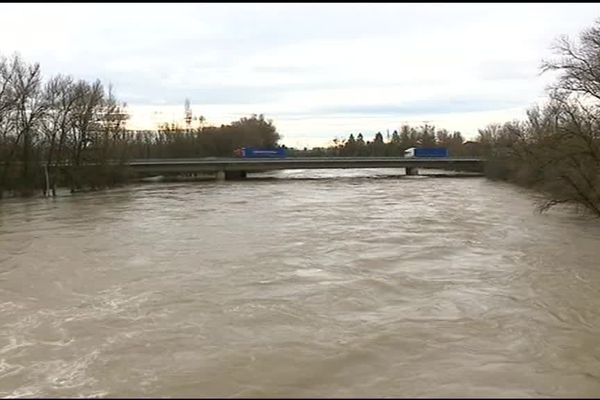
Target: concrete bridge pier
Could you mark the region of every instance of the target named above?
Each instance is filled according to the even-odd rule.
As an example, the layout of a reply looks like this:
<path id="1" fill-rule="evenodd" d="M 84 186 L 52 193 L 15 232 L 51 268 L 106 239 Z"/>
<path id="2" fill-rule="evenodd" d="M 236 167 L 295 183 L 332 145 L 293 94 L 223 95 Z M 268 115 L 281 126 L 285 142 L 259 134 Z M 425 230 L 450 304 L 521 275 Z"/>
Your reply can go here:
<path id="1" fill-rule="evenodd" d="M 407 167 L 405 168 L 406 174 L 407 176 L 411 176 L 418 175 L 419 173 L 417 168 L 415 167 Z"/>
<path id="2" fill-rule="evenodd" d="M 246 171 L 226 171 L 225 174 L 225 179 L 228 180 L 237 180 L 244 179 L 248 176 L 247 175 Z"/>
<path id="3" fill-rule="evenodd" d="M 237 180 L 244 179 L 248 176 L 247 175 L 246 171 L 217 171 L 216 176 L 216 181 L 233 180 Z"/>

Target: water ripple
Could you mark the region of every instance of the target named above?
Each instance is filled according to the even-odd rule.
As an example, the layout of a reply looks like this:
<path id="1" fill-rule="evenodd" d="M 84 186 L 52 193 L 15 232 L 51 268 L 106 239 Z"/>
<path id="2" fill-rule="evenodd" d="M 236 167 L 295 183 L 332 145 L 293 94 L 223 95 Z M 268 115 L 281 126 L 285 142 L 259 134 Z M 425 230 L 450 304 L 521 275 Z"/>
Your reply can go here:
<path id="1" fill-rule="evenodd" d="M 543 396 L 596 397 L 600 392 L 600 270 L 597 266 L 600 226 L 557 209 L 543 216 L 533 212 L 535 197 L 530 191 L 478 178 L 406 179 L 393 170 L 331 171 L 285 171 L 247 182 L 147 184 L 92 194 L 3 202 L 0 211 L 0 395 L 4 397 L 180 397 L 343 396 L 506 397 Z"/>

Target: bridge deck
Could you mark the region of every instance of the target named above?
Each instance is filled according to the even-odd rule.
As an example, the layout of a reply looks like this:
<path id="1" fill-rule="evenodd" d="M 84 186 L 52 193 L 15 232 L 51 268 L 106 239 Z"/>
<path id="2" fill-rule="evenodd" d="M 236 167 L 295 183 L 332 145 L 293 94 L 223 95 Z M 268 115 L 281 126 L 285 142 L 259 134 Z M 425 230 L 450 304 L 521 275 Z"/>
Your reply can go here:
<path id="1" fill-rule="evenodd" d="M 146 159 L 130 160 L 127 164 L 132 168 L 139 171 L 159 173 L 176 172 L 206 172 L 229 171 L 244 171 L 248 172 L 290 169 L 317 169 L 382 168 L 425 168 L 481 171 L 483 167 L 483 160 L 479 158 L 467 157 L 425 158 L 383 157 L 312 157 L 308 158 L 258 158 L 254 159 L 238 158 L 206 158 L 184 159 Z"/>

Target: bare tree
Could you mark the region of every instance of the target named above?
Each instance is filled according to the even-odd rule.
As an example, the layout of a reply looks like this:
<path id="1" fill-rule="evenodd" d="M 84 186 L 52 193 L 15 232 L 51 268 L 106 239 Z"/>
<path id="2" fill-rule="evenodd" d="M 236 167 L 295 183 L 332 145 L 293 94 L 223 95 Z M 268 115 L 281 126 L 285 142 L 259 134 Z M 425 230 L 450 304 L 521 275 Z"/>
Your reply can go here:
<path id="1" fill-rule="evenodd" d="M 579 37 L 579 43 L 574 43 L 566 36 L 562 36 L 557 39 L 553 47 L 556 53 L 559 57 L 558 59 L 542 61 L 542 71 L 558 71 L 560 74 L 559 78 L 553 88 L 559 90 L 588 96 L 600 101 L 600 60 L 598 57 L 600 54 L 600 18 L 594 26 L 583 31 Z"/>
<path id="2" fill-rule="evenodd" d="M 56 197 L 56 186 L 60 168 L 60 164 L 64 156 L 64 152 L 65 142 L 72 126 L 73 110 L 77 99 L 74 84 L 73 78 L 69 76 L 58 75 L 50 79 L 45 88 L 45 98 L 48 106 L 46 117 L 43 122 L 43 130 L 47 146 L 46 155 L 46 164 L 50 170 L 50 187 L 52 191 L 52 195 Z"/>
<path id="3" fill-rule="evenodd" d="M 0 181 L 0 185 L 4 187 L 9 173 L 16 157 L 20 160 L 19 173 L 22 184 L 31 183 L 33 175 L 34 148 L 39 137 L 37 127 L 45 111 L 45 106 L 41 94 L 41 76 L 39 64 L 28 65 L 16 54 L 2 69 L 2 89 L 3 93 L 2 108 L 2 137 L 6 147 L 3 172 Z M 25 189 L 29 191 L 31 187 Z"/>
<path id="4" fill-rule="evenodd" d="M 554 46 L 555 51 L 559 57 L 554 60 L 544 60 L 542 66 L 542 71 L 557 71 L 559 74 L 557 82 L 551 86 L 550 102 L 545 111 L 546 119 L 550 121 L 551 127 L 539 133 L 537 139 L 538 144 L 544 151 L 544 162 L 542 166 L 546 169 L 547 187 L 554 196 L 540 207 L 545 210 L 556 204 L 569 203 L 581 204 L 600 217 L 600 126 L 599 122 L 600 88 L 600 19 L 592 27 L 585 30 L 579 35 L 579 41 L 575 43 L 565 36 L 560 37 Z"/>

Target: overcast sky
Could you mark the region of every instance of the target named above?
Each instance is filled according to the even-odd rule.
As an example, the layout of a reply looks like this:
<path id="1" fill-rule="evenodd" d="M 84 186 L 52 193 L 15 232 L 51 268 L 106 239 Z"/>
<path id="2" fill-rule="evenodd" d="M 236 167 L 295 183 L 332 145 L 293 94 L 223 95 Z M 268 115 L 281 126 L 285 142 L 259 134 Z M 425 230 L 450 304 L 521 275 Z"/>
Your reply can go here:
<path id="1" fill-rule="evenodd" d="M 274 122 L 288 146 L 324 145 L 331 139 L 362 131 L 368 139 L 377 131 L 395 130 L 403 123 L 421 124 L 423 120 L 451 130 L 461 130 L 468 139 L 489 122 L 500 122 L 522 117 L 525 109 L 541 99 L 551 76 L 539 75 L 540 60 L 551 55 L 551 44 L 561 33 L 574 37 L 600 17 L 600 4 L 283 4 L 4 4 L 0 4 L 0 53 L 6 56 L 18 51 L 28 62 L 40 62 L 45 76 L 61 73 L 113 83 L 117 96 L 128 103 L 132 128 L 154 128 L 160 120 L 183 119 L 185 98 L 190 98 L 194 115 L 203 115 L 210 124 L 222 124 L 253 113 L 263 113 Z"/>

